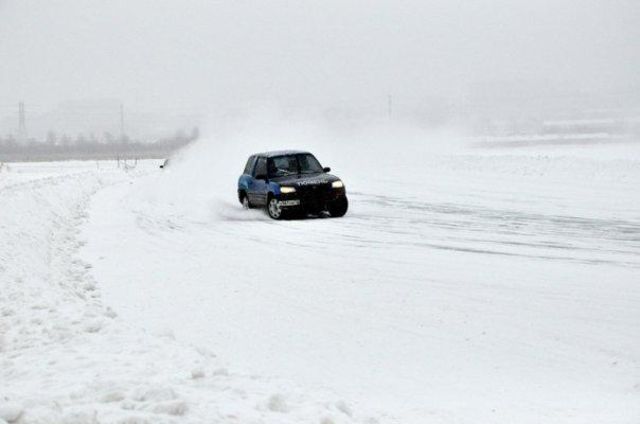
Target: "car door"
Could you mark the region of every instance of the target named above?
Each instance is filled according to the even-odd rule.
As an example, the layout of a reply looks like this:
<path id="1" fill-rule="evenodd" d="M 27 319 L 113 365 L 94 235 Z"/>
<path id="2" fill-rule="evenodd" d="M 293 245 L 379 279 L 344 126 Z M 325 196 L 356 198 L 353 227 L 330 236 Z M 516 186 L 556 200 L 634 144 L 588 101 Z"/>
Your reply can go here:
<path id="1" fill-rule="evenodd" d="M 248 196 L 252 204 L 257 205 L 262 205 L 266 204 L 268 186 L 266 181 L 267 169 L 267 157 L 258 157 L 252 176 L 253 176 L 249 185 Z M 256 178 L 261 177 L 263 178 Z"/>

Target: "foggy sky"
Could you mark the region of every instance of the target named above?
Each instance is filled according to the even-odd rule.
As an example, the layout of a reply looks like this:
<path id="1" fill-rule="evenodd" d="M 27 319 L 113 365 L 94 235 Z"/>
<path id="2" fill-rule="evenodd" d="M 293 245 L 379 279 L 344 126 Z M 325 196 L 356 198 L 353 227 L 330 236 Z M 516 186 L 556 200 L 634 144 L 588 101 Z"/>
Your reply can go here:
<path id="1" fill-rule="evenodd" d="M 230 109 L 250 106 L 323 107 L 346 104 L 365 108 L 392 93 L 396 98 L 419 102 L 422 97 L 460 98 L 484 85 L 497 91 L 520 87 L 561 95 L 568 92 L 603 94 L 626 93 L 640 98 L 640 3 L 636 0 L 563 0 L 385 1 L 373 0 L 271 1 L 49 0 L 0 0 L 0 105 L 14 104 L 21 100 L 46 107 L 68 99 L 116 98 L 135 108 L 165 110 Z"/>

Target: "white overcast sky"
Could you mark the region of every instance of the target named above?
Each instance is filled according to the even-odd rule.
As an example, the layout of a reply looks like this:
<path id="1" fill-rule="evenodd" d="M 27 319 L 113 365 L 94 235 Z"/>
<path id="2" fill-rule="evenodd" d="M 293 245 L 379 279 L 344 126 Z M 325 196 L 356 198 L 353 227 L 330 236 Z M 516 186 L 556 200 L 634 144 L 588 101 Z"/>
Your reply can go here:
<path id="1" fill-rule="evenodd" d="M 327 0 L 317 1 L 253 0 L 211 1 L 113 0 L 0 0 L 0 104 L 14 104 L 20 100 L 48 107 L 66 99 L 117 98 L 137 108 L 178 108 L 241 107 L 248 104 L 301 105 L 329 105 L 338 102 L 356 105 L 392 93 L 398 97 L 459 96 L 475 83 L 540 85 L 563 90 L 601 94 L 622 92 L 639 94 L 640 86 L 640 0 L 439 0 L 431 1 Z"/>

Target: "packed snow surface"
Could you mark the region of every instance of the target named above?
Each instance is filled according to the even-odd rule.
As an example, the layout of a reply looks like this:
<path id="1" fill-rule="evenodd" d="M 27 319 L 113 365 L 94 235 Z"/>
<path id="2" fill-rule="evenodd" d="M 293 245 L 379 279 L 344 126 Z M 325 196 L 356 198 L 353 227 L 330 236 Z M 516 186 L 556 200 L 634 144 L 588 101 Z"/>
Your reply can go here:
<path id="1" fill-rule="evenodd" d="M 374 423 L 377 419 L 353 409 L 345 400 L 326 390 L 310 391 L 284 379 L 250 374 L 248 370 L 229 369 L 206 344 L 178 341 L 170 332 L 154 333 L 145 331 L 145 324 L 120 317 L 104 300 L 105 287 L 92 276 L 92 263 L 79 259 L 78 252 L 88 239 L 80 233 L 80 227 L 94 219 L 86 213 L 95 193 L 113 186 L 131 187 L 158 167 L 156 163 L 141 163 L 135 172 L 126 173 L 113 163 L 73 163 L 11 164 L 8 171 L 0 174 L 0 229 L 2 237 L 0 241 L 0 423 L 86 424 L 93 423 L 199 423 L 208 422 L 241 423 Z"/>
<path id="2" fill-rule="evenodd" d="M 0 420 L 20 422 L 299 422 L 490 423 L 638 423 L 640 416 L 640 150 L 637 145 L 507 149 L 472 147 L 431 149 L 409 142 L 392 150 L 362 143 L 307 146 L 346 183 L 351 209 L 343 219 L 320 218 L 275 222 L 259 210 L 243 210 L 235 197 L 235 181 L 249 154 L 262 150 L 306 146 L 287 144 L 249 147 L 241 143 L 224 148 L 214 143 L 197 145 L 162 171 L 153 163 L 142 163 L 127 173 L 113 163 L 13 164 L 0 175 Z"/>

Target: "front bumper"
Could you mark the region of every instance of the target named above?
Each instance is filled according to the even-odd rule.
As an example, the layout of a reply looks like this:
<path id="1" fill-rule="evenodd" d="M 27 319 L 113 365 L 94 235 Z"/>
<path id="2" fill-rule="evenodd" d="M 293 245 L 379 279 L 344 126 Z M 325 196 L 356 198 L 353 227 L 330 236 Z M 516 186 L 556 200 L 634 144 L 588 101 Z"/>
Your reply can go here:
<path id="1" fill-rule="evenodd" d="M 299 189 L 294 193 L 280 194 L 278 198 L 281 207 L 288 209 L 295 209 L 310 213 L 318 213 L 327 210 L 330 204 L 346 198 L 346 193 L 344 187 L 340 188 L 333 188 L 329 185 L 328 187 L 324 186 L 318 186 L 306 187 Z"/>

